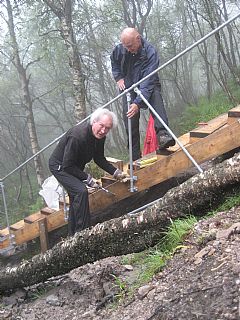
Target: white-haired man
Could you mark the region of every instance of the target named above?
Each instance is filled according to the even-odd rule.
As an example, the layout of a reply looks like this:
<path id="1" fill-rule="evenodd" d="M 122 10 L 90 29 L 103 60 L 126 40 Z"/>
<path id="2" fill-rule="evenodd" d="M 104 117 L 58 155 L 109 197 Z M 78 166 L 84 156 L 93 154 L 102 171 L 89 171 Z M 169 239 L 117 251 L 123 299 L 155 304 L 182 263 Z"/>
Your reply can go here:
<path id="1" fill-rule="evenodd" d="M 115 114 L 107 109 L 102 108 L 98 108 L 91 115 L 90 120 L 71 128 L 61 139 L 49 159 L 49 168 L 52 173 L 60 183 L 68 191 L 70 205 L 69 212 L 69 234 L 72 235 L 76 232 L 84 229 L 90 226 L 90 216 L 87 185 L 94 188 L 99 186 L 96 180 L 91 175 L 84 172 L 85 165 L 93 159 L 96 164 L 105 171 L 112 175 L 116 179 L 120 180 L 125 177 L 124 173 L 107 161 L 104 155 L 104 146 L 107 133 L 118 124 Z"/>

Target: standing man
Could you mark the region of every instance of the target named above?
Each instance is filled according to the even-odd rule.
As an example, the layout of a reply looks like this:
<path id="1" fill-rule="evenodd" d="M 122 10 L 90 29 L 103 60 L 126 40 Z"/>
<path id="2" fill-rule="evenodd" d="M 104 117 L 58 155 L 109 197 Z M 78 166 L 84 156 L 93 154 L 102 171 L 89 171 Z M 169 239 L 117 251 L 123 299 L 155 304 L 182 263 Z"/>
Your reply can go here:
<path id="1" fill-rule="evenodd" d="M 159 58 L 156 49 L 141 36 L 136 29 L 127 27 L 123 30 L 120 37 L 121 43 L 115 47 L 111 55 L 112 73 L 120 91 L 124 91 L 159 67 Z M 130 109 L 128 110 L 126 95 L 123 96 L 123 117 L 126 130 L 128 135 L 128 118 L 131 118 L 133 159 L 134 160 L 141 158 L 140 142 L 139 127 L 140 109 L 146 109 L 147 107 L 140 97 L 132 90 Z M 168 120 L 161 93 L 161 86 L 157 72 L 155 74 L 140 84 L 139 88 L 146 99 L 152 106 L 165 123 L 168 125 Z M 153 113 L 154 125 L 157 136 L 160 149 L 164 149 L 174 145 L 175 141 L 169 134 Z"/>
<path id="2" fill-rule="evenodd" d="M 59 182 L 68 192 L 70 205 L 69 214 L 69 234 L 72 235 L 76 232 L 84 229 L 90 226 L 90 216 L 87 185 L 93 188 L 98 188 L 99 184 L 91 175 L 84 172 L 85 165 L 93 159 L 98 166 L 112 175 L 115 179 L 120 180 L 126 176 L 121 170 L 117 169 L 110 163 L 106 159 L 104 155 L 104 146 L 107 133 L 117 124 L 117 120 L 115 114 L 107 109 L 99 108 L 92 113 L 90 118 L 90 122 L 85 122 L 75 126 L 68 131 L 61 139 L 52 154 L 49 160 L 49 169 Z"/>

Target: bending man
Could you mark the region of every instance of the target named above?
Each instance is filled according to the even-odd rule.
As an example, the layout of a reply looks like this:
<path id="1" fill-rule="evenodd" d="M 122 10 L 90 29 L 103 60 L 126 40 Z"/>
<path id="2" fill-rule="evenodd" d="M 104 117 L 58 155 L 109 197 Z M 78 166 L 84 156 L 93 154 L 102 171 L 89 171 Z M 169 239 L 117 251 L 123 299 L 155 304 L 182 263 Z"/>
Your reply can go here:
<path id="1" fill-rule="evenodd" d="M 98 166 L 112 175 L 117 179 L 121 179 L 125 177 L 124 173 L 107 161 L 104 155 L 104 147 L 106 136 L 112 127 L 116 126 L 117 122 L 115 114 L 107 109 L 98 108 L 91 115 L 90 121 L 77 125 L 70 129 L 61 139 L 52 154 L 49 160 L 49 168 L 52 173 L 60 183 L 68 191 L 70 205 L 69 214 L 69 234 L 72 235 L 76 232 L 84 229 L 90 226 L 90 216 L 87 185 L 94 188 L 98 188 L 98 183 L 91 175 L 84 172 L 85 165 L 93 159 Z"/>
<path id="2" fill-rule="evenodd" d="M 111 55 L 112 73 L 120 91 L 124 91 L 159 67 L 159 58 L 156 49 L 141 36 L 135 28 L 125 28 L 122 32 L 120 37 L 121 43 L 115 47 Z M 129 111 L 128 110 L 126 95 L 123 96 L 123 117 L 126 130 L 128 136 L 128 118 L 131 118 L 132 136 L 133 160 L 141 158 L 139 128 L 140 108 L 146 109 L 147 107 L 140 97 L 133 91 L 131 93 L 131 103 Z M 168 125 L 168 120 L 161 93 L 161 87 L 158 74 L 156 73 L 140 84 L 139 88 L 146 99 L 150 103 L 161 118 Z M 164 149 L 174 145 L 175 141 L 168 133 L 153 113 L 154 125 L 158 140 L 160 149 Z"/>

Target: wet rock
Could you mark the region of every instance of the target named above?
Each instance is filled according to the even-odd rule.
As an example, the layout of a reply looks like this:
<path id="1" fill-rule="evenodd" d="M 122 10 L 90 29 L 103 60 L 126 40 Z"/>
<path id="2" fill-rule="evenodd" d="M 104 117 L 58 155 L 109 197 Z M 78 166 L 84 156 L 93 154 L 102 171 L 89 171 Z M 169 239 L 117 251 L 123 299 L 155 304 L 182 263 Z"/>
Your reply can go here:
<path id="1" fill-rule="evenodd" d="M 155 286 L 151 285 L 147 285 L 140 287 L 138 290 L 138 295 L 139 299 L 142 299 L 147 296 L 149 292 L 155 288 Z"/>

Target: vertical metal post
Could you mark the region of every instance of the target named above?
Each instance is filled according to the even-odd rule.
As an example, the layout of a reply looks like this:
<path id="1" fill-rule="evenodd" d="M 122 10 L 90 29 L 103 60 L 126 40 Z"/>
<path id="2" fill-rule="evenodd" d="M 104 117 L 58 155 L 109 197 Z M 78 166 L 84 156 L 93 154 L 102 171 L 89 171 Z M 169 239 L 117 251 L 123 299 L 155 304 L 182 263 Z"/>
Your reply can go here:
<path id="1" fill-rule="evenodd" d="M 68 208 L 66 204 L 66 200 L 65 197 L 66 193 L 63 187 L 64 186 L 60 186 L 62 187 L 62 193 L 64 208 L 64 220 L 67 221 L 68 221 Z"/>
<path id="2" fill-rule="evenodd" d="M 132 146 L 132 132 L 131 123 L 131 119 L 128 118 L 128 133 L 129 149 L 129 153 L 130 177 L 130 192 L 134 192 L 138 190 L 137 189 L 134 185 L 134 180 L 136 180 L 136 177 L 133 176 L 133 163 Z M 131 96 L 129 92 L 126 94 L 127 98 L 128 110 L 130 109 L 131 100 Z"/>
<path id="3" fill-rule="evenodd" d="M 4 189 L 4 185 L 2 180 L 1 179 L 0 183 L 2 195 L 4 207 L 5 214 L 7 227 L 9 232 L 9 240 L 10 246 L 15 244 L 15 242 L 14 237 L 16 237 L 12 234 L 11 233 L 10 226 L 9 222 L 8 213 L 7 207 L 5 194 Z"/>
<path id="4" fill-rule="evenodd" d="M 149 108 L 151 111 L 157 118 L 168 132 L 175 140 L 183 151 L 196 167 L 201 174 L 203 171 L 201 168 L 189 153 L 183 145 L 166 124 L 157 113 L 151 105 L 142 94 L 140 90 L 136 87 L 134 90 L 142 99 Z"/>

